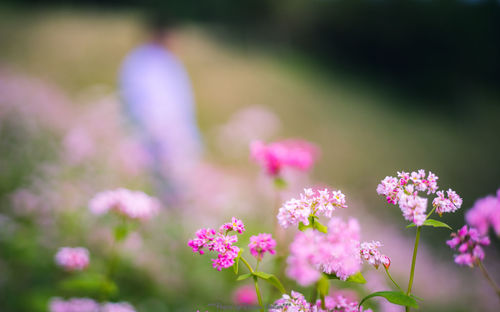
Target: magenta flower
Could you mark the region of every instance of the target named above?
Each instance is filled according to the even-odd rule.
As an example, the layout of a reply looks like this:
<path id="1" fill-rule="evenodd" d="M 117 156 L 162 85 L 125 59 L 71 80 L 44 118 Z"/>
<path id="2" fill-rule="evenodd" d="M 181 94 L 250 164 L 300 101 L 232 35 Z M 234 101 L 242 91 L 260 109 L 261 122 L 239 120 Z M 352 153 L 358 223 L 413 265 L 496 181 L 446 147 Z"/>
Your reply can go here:
<path id="1" fill-rule="evenodd" d="M 426 219 L 427 199 L 419 196 L 419 192 L 425 192 L 429 195 L 437 192 L 437 196 L 433 201 L 433 205 L 439 215 L 445 212 L 453 212 L 460 208 L 462 204 L 462 199 L 453 190 L 449 189 L 446 197 L 443 191 L 438 191 L 437 176 L 429 171 L 427 176 L 425 170 L 421 169 L 416 172 L 408 173 L 403 171 L 398 173 L 398 178 L 386 176 L 377 187 L 377 194 L 385 196 L 387 202 L 394 205 L 398 204 L 402 212 L 405 219 L 414 223 L 418 226 L 422 225 Z"/>
<path id="2" fill-rule="evenodd" d="M 133 191 L 125 189 L 117 189 L 99 193 L 92 198 L 89 204 L 89 208 L 92 213 L 99 215 L 112 211 L 118 214 L 126 217 L 132 219 L 147 220 L 157 215 L 160 207 L 159 201 L 155 198 L 151 197 L 144 193 L 139 191 Z"/>
<path id="3" fill-rule="evenodd" d="M 258 299 L 254 287 L 250 285 L 245 285 L 238 287 L 235 291 L 233 297 L 234 303 L 241 306 L 248 306 L 257 305 L 258 303 Z"/>
<path id="4" fill-rule="evenodd" d="M 277 176 L 280 174 L 282 167 L 290 167 L 304 171 L 309 170 L 312 166 L 317 157 L 317 147 L 308 142 L 300 140 L 286 140 L 278 142 L 270 143 L 267 145 L 261 141 L 255 141 L 251 143 L 250 148 L 251 157 L 271 176 Z"/>
<path id="5" fill-rule="evenodd" d="M 289 277 L 296 280 L 301 286 L 308 286 L 315 282 L 321 277 L 321 273 L 334 274 L 341 280 L 345 280 L 350 276 L 358 272 L 361 267 L 361 260 L 359 248 L 359 225 L 356 219 L 350 219 L 347 223 L 338 218 L 332 218 L 328 225 L 328 233 L 326 234 L 313 230 L 308 230 L 304 232 L 299 232 L 290 246 L 290 255 L 287 260 L 288 266 L 286 272 Z"/>
<path id="6" fill-rule="evenodd" d="M 89 264 L 89 252 L 86 248 L 82 247 L 77 247 L 73 248 L 69 247 L 63 247 L 58 250 L 55 256 L 55 261 L 57 265 L 63 268 L 68 271 L 80 271 L 85 269 Z"/>
<path id="7" fill-rule="evenodd" d="M 497 192 L 497 196 L 488 196 L 479 199 L 475 202 L 473 207 L 466 214 L 466 220 L 469 225 L 476 228 L 483 235 L 489 234 L 488 233 L 490 225 L 494 230 L 498 237 L 500 234 L 500 188 Z"/>
<path id="8" fill-rule="evenodd" d="M 370 242 L 365 242 L 361 243 L 360 248 L 360 254 L 362 259 L 366 261 L 371 265 L 378 269 L 379 265 L 381 264 L 388 269 L 391 263 L 390 258 L 385 255 L 381 254 L 381 252 L 377 249 L 383 245 L 378 241 L 374 241 Z"/>
<path id="9" fill-rule="evenodd" d="M 333 211 L 337 208 L 347 208 L 345 196 L 341 191 L 329 191 L 328 189 L 320 190 L 315 190 L 308 188 L 302 193 L 301 192 L 299 200 L 294 198 L 284 203 L 282 207 L 280 208 L 277 216 L 279 224 L 284 228 L 287 228 L 292 225 L 298 225 L 300 221 L 305 225 L 309 224 L 308 216 L 315 216 L 322 215 L 331 218 Z"/>
<path id="10" fill-rule="evenodd" d="M 211 261 L 213 266 L 219 271 L 223 268 L 227 268 L 232 266 L 236 257 L 238 256 L 240 250 L 239 247 L 232 245 L 238 241 L 237 235 L 228 235 L 230 231 L 235 231 L 240 234 L 245 230 L 242 221 L 233 217 L 231 223 L 226 223 L 220 227 L 218 232 L 212 229 L 201 229 L 196 232 L 196 238 L 188 241 L 188 246 L 192 248 L 193 252 L 197 252 L 200 254 L 204 254 L 203 248 L 206 248 L 210 251 L 214 251 L 218 253 L 217 257 Z"/>
<path id="11" fill-rule="evenodd" d="M 255 236 L 251 236 L 249 245 L 248 245 L 251 255 L 255 257 L 260 261 L 263 257 L 266 252 L 268 252 L 273 255 L 275 254 L 276 241 L 273 239 L 271 234 L 262 233 Z"/>
<path id="12" fill-rule="evenodd" d="M 451 234 L 452 239 L 451 239 L 446 242 L 448 246 L 459 251 L 459 254 L 454 256 L 455 262 L 459 265 L 466 265 L 472 267 L 479 261 L 483 260 L 485 255 L 482 247 L 490 244 L 489 237 L 481 235 L 477 229 L 473 228 L 468 228 L 466 224 L 456 233 Z"/>

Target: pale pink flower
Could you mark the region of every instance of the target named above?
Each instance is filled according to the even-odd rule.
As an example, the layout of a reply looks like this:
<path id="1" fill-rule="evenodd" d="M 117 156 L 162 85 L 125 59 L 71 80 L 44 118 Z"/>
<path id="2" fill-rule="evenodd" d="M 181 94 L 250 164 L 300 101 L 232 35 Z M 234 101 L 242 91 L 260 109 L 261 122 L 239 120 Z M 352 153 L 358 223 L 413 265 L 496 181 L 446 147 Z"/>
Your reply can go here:
<path id="1" fill-rule="evenodd" d="M 378 269 L 378 268 L 381 263 L 384 267 L 389 268 L 391 262 L 389 257 L 382 255 L 378 248 L 383 245 L 378 241 L 373 241 L 371 242 L 365 242 L 361 243 L 360 248 L 360 252 L 361 258 Z"/>
<path id="2" fill-rule="evenodd" d="M 63 268 L 68 271 L 80 271 L 85 269 L 89 264 L 89 252 L 86 248 L 80 247 L 70 248 L 72 247 L 63 247 L 58 250 L 55 256 L 55 261 L 57 265 Z"/>
<path id="3" fill-rule="evenodd" d="M 126 302 L 113 303 L 109 303 L 109 302 L 102 305 L 100 312 L 136 312 L 136 311 L 133 306 Z"/>
<path id="4" fill-rule="evenodd" d="M 462 200 L 458 194 L 449 188 L 446 198 L 443 191 L 438 191 L 438 187 L 437 183 L 438 177 L 430 171 L 426 174 L 425 170 L 422 169 L 409 173 L 403 171 L 398 173 L 398 178 L 386 176 L 377 187 L 377 194 L 385 196 L 387 202 L 394 205 L 398 204 L 402 212 L 405 219 L 414 223 L 418 226 L 422 225 L 426 218 L 427 203 L 429 199 L 419 196 L 419 192 L 425 192 L 429 195 L 437 192 L 437 197 L 433 200 L 433 204 L 436 209 L 436 212 L 440 215 L 445 212 L 453 212 L 460 208 Z"/>
<path id="5" fill-rule="evenodd" d="M 341 295 L 333 295 L 325 297 L 325 309 L 321 309 L 321 300 L 317 300 L 316 304 L 312 306 L 312 312 L 372 312 L 372 309 L 363 309 L 361 306 L 358 310 L 358 302 L 345 297 Z"/>
<path id="6" fill-rule="evenodd" d="M 476 228 L 483 235 L 489 234 L 488 233 L 490 225 L 494 230 L 498 237 L 500 235 L 500 189 L 498 189 L 496 197 L 491 195 L 479 199 L 475 202 L 473 207 L 466 214 L 466 220 L 469 225 Z"/>
<path id="7" fill-rule="evenodd" d="M 311 229 L 304 232 L 299 232 L 290 246 L 290 255 L 287 260 L 287 267 L 286 272 L 289 277 L 296 280 L 301 286 L 307 286 L 315 282 L 321 277 L 321 273 L 334 274 L 341 280 L 345 280 L 350 276 L 360 270 L 361 266 L 361 261 L 359 249 L 359 225 L 356 219 L 350 219 L 347 223 L 338 218 L 332 218 L 328 225 L 328 233 L 326 234 Z"/>
<path id="8" fill-rule="evenodd" d="M 301 222 L 305 225 L 309 224 L 308 216 L 316 216 L 323 215 L 327 217 L 331 217 L 333 212 L 336 208 L 347 208 L 345 196 L 341 191 L 331 191 L 327 189 L 321 190 L 315 190 L 308 188 L 302 193 L 301 192 L 299 200 L 294 198 L 284 203 L 282 207 L 280 208 L 277 216 L 279 224 L 284 228 L 287 228 L 291 225 L 297 225 Z"/>
<path id="9" fill-rule="evenodd" d="M 245 285 L 238 287 L 235 291 L 233 295 L 233 300 L 235 304 L 242 306 L 249 306 L 256 305 L 258 304 L 258 300 L 255 289 L 253 286 L 249 285 Z"/>
<path id="10" fill-rule="evenodd" d="M 283 167 L 290 167 L 304 171 L 309 170 L 317 157 L 317 147 L 308 142 L 300 140 L 286 140 L 278 142 L 270 143 L 267 145 L 261 141 L 255 141 L 251 143 L 250 148 L 251 157 L 271 176 L 278 176 Z"/>
<path id="11" fill-rule="evenodd" d="M 201 229 L 196 232 L 196 238 L 188 241 L 188 246 L 192 248 L 193 252 L 197 252 L 200 254 L 204 254 L 203 248 L 206 248 L 210 251 L 214 251 L 218 253 L 217 258 L 212 259 L 212 264 L 219 272 L 223 268 L 227 268 L 233 266 L 235 258 L 238 256 L 240 250 L 239 247 L 232 245 L 238 241 L 237 235 L 228 235 L 229 232 L 234 231 L 241 234 L 244 230 L 244 224 L 239 220 L 233 217 L 232 222 L 227 223 L 220 227 L 219 231 L 217 232 L 213 229 Z"/>
<path id="12" fill-rule="evenodd" d="M 96 194 L 91 200 L 89 204 L 89 208 L 91 212 L 97 215 L 103 214 L 112 211 L 118 214 L 132 219 L 147 220 L 157 215 L 159 211 L 160 204 L 158 200 L 140 191 L 133 191 L 121 188 L 119 189 L 106 191 Z"/>
<path id="13" fill-rule="evenodd" d="M 269 312 L 311 312 L 311 305 L 307 301 L 303 295 L 299 292 L 291 291 L 291 295 L 285 294 L 280 299 L 276 300 L 272 306 L 269 310 Z"/>
<path id="14" fill-rule="evenodd" d="M 251 254 L 259 260 L 261 260 L 266 252 L 268 252 L 273 255 L 275 254 L 276 241 L 273 239 L 271 234 L 263 233 L 250 237 L 250 242 L 248 246 Z"/>
<path id="15" fill-rule="evenodd" d="M 459 254 L 454 256 L 455 262 L 460 265 L 466 265 L 472 267 L 477 264 L 477 262 L 484 259 L 484 251 L 482 247 L 490 244 L 489 236 L 483 236 L 474 228 L 469 228 L 465 225 L 455 233 L 450 234 L 452 238 L 445 243 L 453 249 L 457 248 Z"/>
<path id="16" fill-rule="evenodd" d="M 74 298 L 66 300 L 59 298 L 52 298 L 49 303 L 49 312 L 100 312 L 100 308 L 98 303 L 91 299 L 87 298 Z"/>

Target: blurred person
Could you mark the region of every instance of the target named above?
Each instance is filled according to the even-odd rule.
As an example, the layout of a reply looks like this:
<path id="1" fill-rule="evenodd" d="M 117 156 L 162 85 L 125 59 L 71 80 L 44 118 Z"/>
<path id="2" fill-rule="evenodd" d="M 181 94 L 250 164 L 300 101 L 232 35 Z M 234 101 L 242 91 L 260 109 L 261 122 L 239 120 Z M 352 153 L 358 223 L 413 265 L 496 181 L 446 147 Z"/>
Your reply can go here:
<path id="1" fill-rule="evenodd" d="M 193 93 L 189 77 L 183 65 L 172 52 L 175 42 L 172 30 L 174 25 L 170 19 L 161 16 L 151 19 L 149 27 L 149 36 L 147 41 L 129 53 L 123 63 L 120 75 L 120 84 L 121 94 L 125 107 L 126 113 L 141 141 L 150 155 L 155 187 L 160 198 L 168 204 L 177 203 L 183 200 L 189 177 L 199 161 L 202 151 L 201 137 L 197 126 Z"/>

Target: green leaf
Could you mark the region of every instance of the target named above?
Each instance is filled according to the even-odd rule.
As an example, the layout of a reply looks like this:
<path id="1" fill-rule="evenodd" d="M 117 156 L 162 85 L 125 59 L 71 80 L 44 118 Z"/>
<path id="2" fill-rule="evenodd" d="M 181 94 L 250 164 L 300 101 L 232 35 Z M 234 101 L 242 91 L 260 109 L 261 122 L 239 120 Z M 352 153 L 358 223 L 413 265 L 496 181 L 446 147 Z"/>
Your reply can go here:
<path id="1" fill-rule="evenodd" d="M 274 179 L 274 184 L 277 189 L 285 189 L 287 186 L 287 182 L 282 178 L 280 177 L 278 177 Z"/>
<path id="2" fill-rule="evenodd" d="M 450 226 L 443 222 L 436 220 L 432 219 L 428 219 L 424 221 L 423 226 L 441 227 L 450 229 L 451 231 L 452 229 Z M 405 227 L 408 228 L 415 227 L 416 225 L 413 223 L 407 226 Z"/>
<path id="3" fill-rule="evenodd" d="M 389 301 L 390 302 L 397 305 L 406 306 L 414 308 L 418 308 L 418 305 L 415 299 L 399 291 L 378 291 L 380 292 L 375 292 L 366 296 L 360 301 L 359 306 L 360 306 L 367 300 L 373 297 L 382 297 Z"/>
<path id="4" fill-rule="evenodd" d="M 63 293 L 74 295 L 83 295 L 90 296 L 97 295 L 101 293 L 105 293 L 110 295 L 116 294 L 118 290 L 116 284 L 102 275 L 94 273 L 83 273 L 71 277 L 62 281 L 59 285 Z"/>
<path id="5" fill-rule="evenodd" d="M 318 280 L 317 285 L 317 289 L 319 294 L 324 296 L 328 295 L 329 289 L 329 279 L 325 276 L 324 275 Z"/>
<path id="6" fill-rule="evenodd" d="M 328 228 L 324 225 L 319 222 L 320 221 L 315 221 L 313 224 L 313 228 L 317 229 L 319 232 L 326 233 L 328 232 Z"/>
<path id="7" fill-rule="evenodd" d="M 247 274 L 243 274 L 239 276 L 238 276 L 236 280 L 239 281 L 244 280 L 252 276 L 252 274 L 250 273 L 245 273 Z"/>
<path id="8" fill-rule="evenodd" d="M 309 222 L 309 225 L 304 225 L 304 223 L 303 222 L 299 222 L 299 224 L 298 228 L 300 231 L 304 231 L 310 228 L 312 228 L 312 226 Z"/>
<path id="9" fill-rule="evenodd" d="M 253 272 L 253 275 L 258 277 L 266 281 L 272 285 L 276 288 L 283 294 L 287 293 L 284 287 L 277 277 L 275 275 L 263 272 L 258 271 L 254 271 L 256 272 Z"/>
<path id="10" fill-rule="evenodd" d="M 355 283 L 364 284 L 367 282 L 361 272 L 358 272 L 350 276 L 346 279 L 346 281 Z M 322 273 L 329 279 L 340 279 L 334 274 L 330 274 Z"/>

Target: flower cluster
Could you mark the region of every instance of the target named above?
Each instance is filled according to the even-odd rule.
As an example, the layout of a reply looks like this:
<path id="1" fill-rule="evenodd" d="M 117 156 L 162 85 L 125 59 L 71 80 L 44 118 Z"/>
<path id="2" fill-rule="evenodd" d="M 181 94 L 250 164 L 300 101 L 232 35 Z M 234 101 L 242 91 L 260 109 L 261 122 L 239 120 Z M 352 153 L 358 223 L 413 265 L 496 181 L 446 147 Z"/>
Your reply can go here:
<path id="1" fill-rule="evenodd" d="M 285 140 L 283 141 L 271 143 L 267 145 L 261 141 L 255 141 L 251 143 L 250 148 L 251 156 L 269 175 L 274 176 L 279 175 L 283 167 L 291 167 L 305 171 L 312 167 L 317 156 L 317 148 L 310 143 L 300 140 Z"/>
<path id="2" fill-rule="evenodd" d="M 117 303 L 105 303 L 101 305 L 95 301 L 91 299 L 87 298 L 73 298 L 68 300 L 64 300 L 60 298 L 53 298 L 49 303 L 49 311 L 52 312 L 134 312 L 136 311 L 133 306 L 125 302 Z"/>
<path id="3" fill-rule="evenodd" d="M 497 235 L 500 236 L 500 188 L 497 192 L 496 196 L 487 196 L 483 198 L 478 199 L 474 204 L 473 208 L 468 211 L 466 215 L 466 220 L 469 225 L 476 228 L 482 235 L 488 234 L 489 229 L 490 225 L 494 230 Z"/>
<path id="4" fill-rule="evenodd" d="M 77 247 L 73 248 L 69 247 L 63 247 L 59 249 L 54 258 L 57 265 L 63 268 L 68 271 L 73 271 L 84 270 L 89 264 L 89 252 L 86 248 L 82 247 Z"/>
<path id="5" fill-rule="evenodd" d="M 273 312 L 359 312 L 373 312 L 369 309 L 365 311 L 361 306 L 358 310 L 358 302 L 350 300 L 341 295 L 333 296 L 325 296 L 325 310 L 321 306 L 321 299 L 314 303 L 308 303 L 304 296 L 298 292 L 292 291 L 290 295 L 285 294 L 273 304 L 272 308 L 268 311 Z"/>
<path id="6" fill-rule="evenodd" d="M 287 260 L 288 266 L 286 271 L 288 276 L 294 279 L 302 286 L 307 286 L 317 281 L 321 276 L 321 272 L 329 274 L 334 274 L 343 281 L 360 270 L 361 261 L 359 249 L 359 225 L 356 219 L 350 219 L 347 223 L 338 218 L 332 218 L 328 224 L 328 233 L 326 234 L 310 229 L 304 232 L 299 232 L 290 246 L 290 255 Z"/>
<path id="7" fill-rule="evenodd" d="M 445 243 L 453 249 L 458 247 L 459 255 L 455 255 L 455 263 L 461 265 L 467 265 L 472 267 L 479 261 L 484 259 L 484 251 L 482 246 L 486 246 L 490 244 L 489 237 L 481 235 L 477 229 L 473 228 L 468 228 L 466 224 L 456 233 L 451 233 L 452 238 Z"/>
<path id="8" fill-rule="evenodd" d="M 449 189 L 446 197 L 443 191 L 438 191 L 438 187 L 437 183 L 438 177 L 429 170 L 428 174 L 422 169 L 415 172 L 408 173 L 406 172 L 398 172 L 398 178 L 388 176 L 381 181 L 377 188 L 377 193 L 386 197 L 387 202 L 395 205 L 398 204 L 402 212 L 405 219 L 414 223 L 418 226 L 422 225 L 426 219 L 427 199 L 419 196 L 418 192 L 425 192 L 429 195 L 437 192 L 437 197 L 432 201 L 437 213 L 441 214 L 445 212 L 453 212 L 460 208 L 462 200 L 453 190 Z"/>
<path id="9" fill-rule="evenodd" d="M 369 264 L 374 266 L 377 270 L 381 263 L 387 270 L 392 262 L 389 257 L 385 255 L 381 254 L 381 252 L 377 249 L 383 245 L 378 241 L 374 241 L 370 242 L 364 242 L 360 244 L 360 252 L 361 258 L 368 262 Z"/>
<path id="10" fill-rule="evenodd" d="M 273 239 L 271 234 L 263 233 L 250 237 L 250 242 L 248 246 L 250 251 L 251 255 L 255 257 L 260 261 L 263 257 L 266 252 L 268 252 L 273 255 L 275 254 L 276 241 Z"/>
<path id="11" fill-rule="evenodd" d="M 329 191 L 328 189 L 320 190 L 315 190 L 308 188 L 302 193 L 301 192 L 299 200 L 294 198 L 284 203 L 282 207 L 280 208 L 277 216 L 279 223 L 283 228 L 287 228 L 292 225 L 297 225 L 300 221 L 305 225 L 309 225 L 309 216 L 323 215 L 327 217 L 332 217 L 332 212 L 337 208 L 347 208 L 345 196 L 341 191 Z"/>
<path id="12" fill-rule="evenodd" d="M 92 213 L 99 215 L 112 211 L 118 214 L 126 217 L 132 219 L 147 220 L 158 214 L 160 205 L 158 200 L 140 191 L 133 191 L 123 188 L 119 189 L 106 191 L 99 193 L 92 198 L 89 204 L 89 208 Z"/>
<path id="13" fill-rule="evenodd" d="M 237 235 L 228 235 L 229 232 L 234 231 L 240 234 L 245 230 L 244 226 L 241 220 L 239 220 L 233 217 L 231 222 L 223 224 L 220 228 L 218 232 L 213 229 L 201 229 L 196 232 L 196 238 L 189 241 L 188 246 L 192 248 L 193 252 L 197 252 L 200 254 L 204 254 L 203 248 L 206 248 L 210 251 L 214 251 L 218 253 L 217 259 L 212 259 L 213 267 L 219 271 L 223 268 L 231 267 L 240 250 L 239 247 L 232 245 L 238 241 Z"/>

